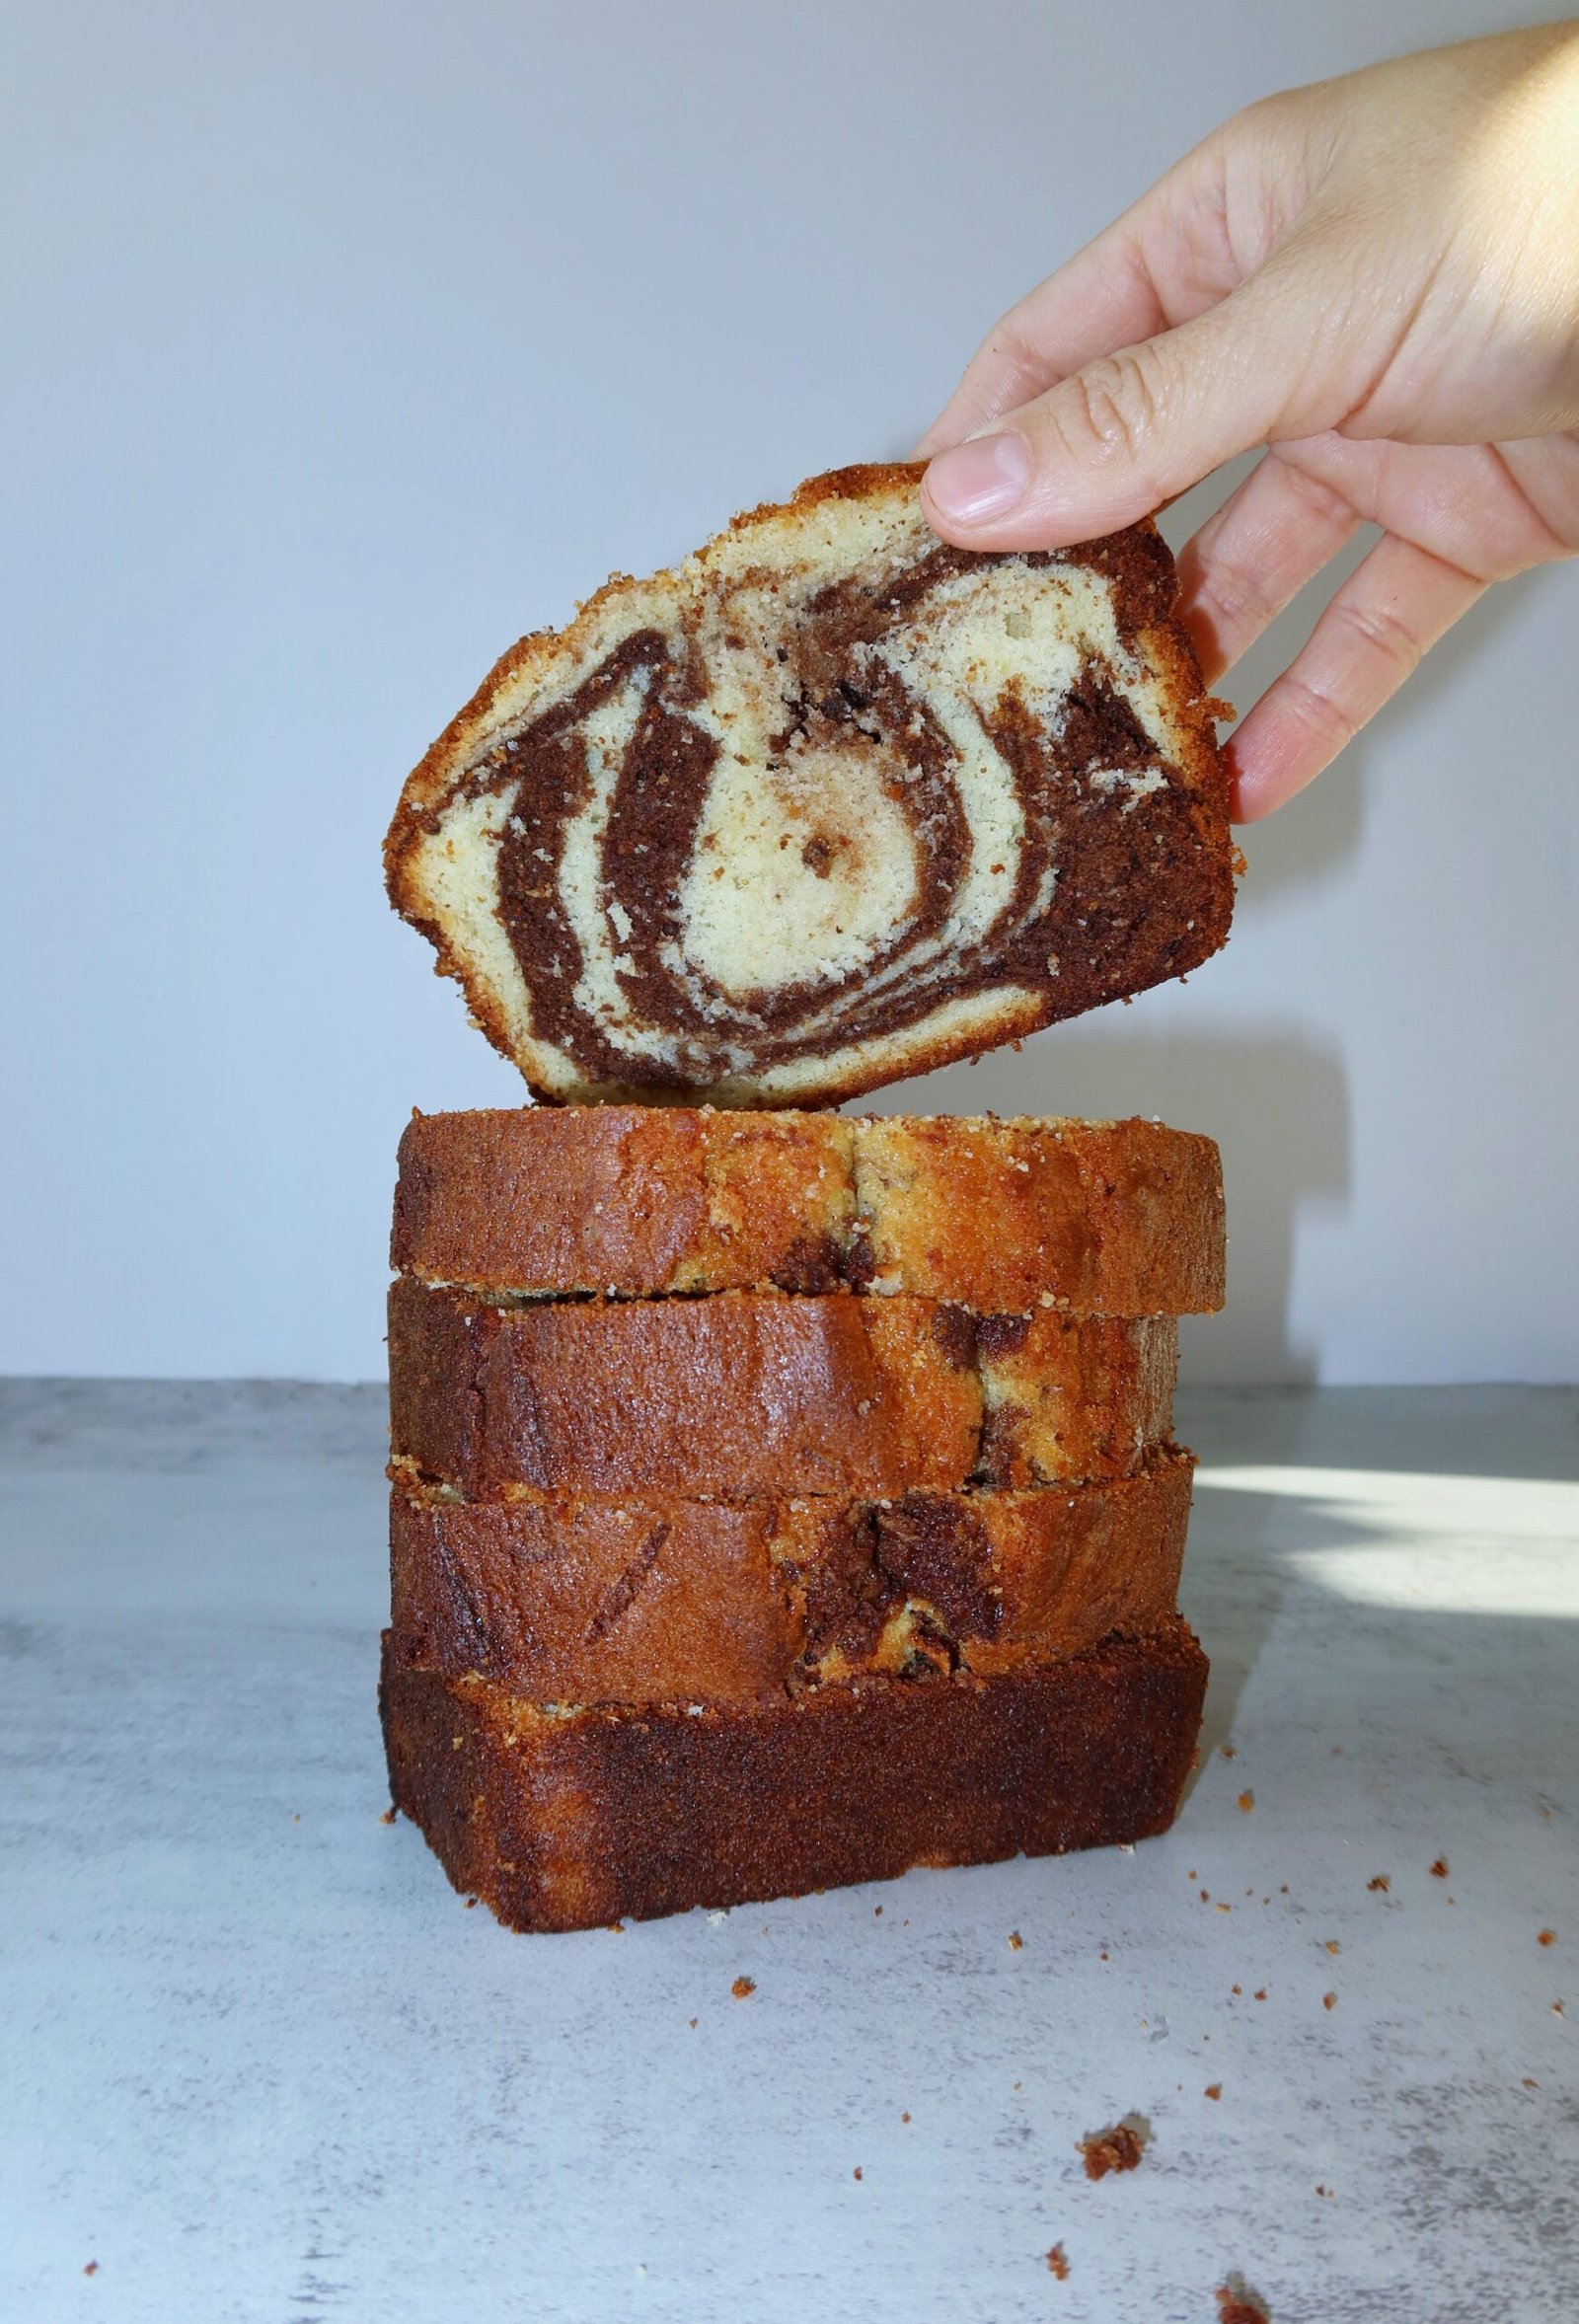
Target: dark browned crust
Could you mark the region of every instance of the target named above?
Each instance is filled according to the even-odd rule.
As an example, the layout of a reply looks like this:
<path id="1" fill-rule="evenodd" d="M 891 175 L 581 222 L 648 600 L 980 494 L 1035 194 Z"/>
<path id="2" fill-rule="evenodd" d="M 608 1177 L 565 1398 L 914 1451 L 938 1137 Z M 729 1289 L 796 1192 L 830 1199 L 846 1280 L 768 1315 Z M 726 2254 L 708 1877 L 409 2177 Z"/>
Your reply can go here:
<path id="1" fill-rule="evenodd" d="M 985 1676 L 1089 1650 L 1113 1632 L 1145 1633 L 1172 1612 L 1184 1543 L 1193 1459 L 1167 1447 L 1135 1478 L 1064 1492 L 909 1494 L 891 1502 L 765 1500 L 741 1504 L 653 1496 L 622 1502 L 566 1500 L 457 1505 L 393 1490 L 391 1503 L 392 1653 L 452 1680 L 482 1676 L 539 1702 L 767 1704 L 828 1679 L 962 1668 Z"/>
<path id="2" fill-rule="evenodd" d="M 962 1309 L 907 1295 L 870 1299 L 731 1293 L 697 1299 L 496 1306 L 401 1276 L 390 1289 L 389 1329 L 392 1458 L 397 1474 L 486 1501 L 518 1493 L 753 1498 L 831 1494 L 843 1497 L 956 1490 L 974 1481 L 1009 1487 L 1132 1473 L 1168 1433 L 1177 1330 L 1169 1320 L 1074 1317 L 1039 1308 L 1029 1317 L 976 1318 Z"/>
<path id="3" fill-rule="evenodd" d="M 1004 999 L 989 1038 L 921 1034 L 912 1024 L 944 995 L 888 1004 L 838 1036 L 840 1043 L 888 1032 L 898 1044 L 886 1054 L 825 1074 L 812 1101 L 835 1103 L 1190 971 L 1227 938 L 1234 888 L 1227 779 L 1193 646 L 1175 612 L 1177 583 L 1166 547 L 1149 521 L 1071 551 L 1025 554 L 1023 562 L 1071 562 L 1097 567 L 1111 579 L 1121 636 L 1143 640 L 1168 694 L 1182 742 L 1163 787 L 1123 813 L 1079 781 L 1091 765 L 1123 765 L 1131 715 L 1098 670 L 1089 670 L 1054 757 L 1066 782 L 1052 810 L 1043 738 L 1010 719 L 994 735 L 1015 769 L 1033 837 L 1020 884 L 1034 883 L 1039 857 L 1056 852 L 1061 869 L 1051 906 L 999 960 L 960 962 L 954 992 L 985 986 L 1024 986 L 1024 1000 Z M 505 685 L 573 651 L 609 599 L 631 584 L 617 574 L 564 633 L 535 633 L 508 651 L 410 777 L 384 846 L 390 900 L 436 946 L 438 972 L 462 983 L 476 1022 L 548 1103 L 562 1095 L 535 1081 L 501 1012 L 430 917 L 409 875 L 414 851 L 445 801 L 468 782 L 473 735 Z M 577 966 L 543 884 L 541 861 L 558 862 L 551 783 L 546 784 L 543 821 L 518 835 L 519 894 L 503 908 L 513 937 L 542 951 L 528 976 L 540 1037 L 575 1059 L 589 1096 L 670 1102 L 696 1095 L 707 1081 L 655 1062 L 649 1075 L 566 1009 Z M 654 699 L 650 747 L 670 780 L 632 790 L 642 819 L 641 878 L 631 891 L 637 984 L 651 980 L 670 924 L 669 880 L 652 872 L 683 849 L 682 838 L 646 828 L 660 789 L 678 802 L 706 779 L 690 728 L 670 736 L 661 730 Z M 835 498 L 856 499 L 919 482 L 921 465 L 858 466 L 807 481 L 786 505 L 767 504 L 732 520 L 734 534 Z M 916 728 L 914 778 L 930 790 L 928 811 L 940 833 L 946 817 L 924 719 Z M 751 1040 L 755 1073 L 790 1055 L 770 1011 Z M 795 1101 L 749 1086 L 749 1076 L 731 1101 L 767 1107 Z M 942 544 L 926 562 L 943 571 L 980 561 Z M 1137 729 L 1127 742 L 1153 756 Z M 639 636 L 621 651 L 645 651 Z M 541 742 L 552 756 L 558 728 Z"/>
<path id="4" fill-rule="evenodd" d="M 589 1711 L 556 1719 L 480 1683 L 455 1683 L 385 1657 L 380 1699 L 394 1804 L 420 1826 L 458 1892 L 480 1897 L 506 1926 L 525 1931 L 571 1930 L 895 1876 L 915 1865 L 958 1865 L 1138 1840 L 1165 1830 L 1175 1816 L 1198 1734 L 1207 1661 L 1187 1627 L 1176 1618 L 1144 1639 L 1114 1641 L 1062 1663 L 1002 1678 L 854 1681 L 764 1710 Z"/>
<path id="5" fill-rule="evenodd" d="M 1221 1166 L 1213 1141 L 1144 1121 L 1016 1123 L 900 1116 L 867 1122 L 794 1110 L 759 1115 L 687 1109 L 606 1106 L 414 1114 L 401 1141 L 391 1252 L 396 1269 L 487 1294 L 648 1296 L 769 1287 L 812 1294 L 881 1284 L 994 1312 L 1026 1309 L 1047 1297 L 1075 1312 L 1125 1315 L 1213 1312 L 1223 1303 L 1225 1253 Z"/>

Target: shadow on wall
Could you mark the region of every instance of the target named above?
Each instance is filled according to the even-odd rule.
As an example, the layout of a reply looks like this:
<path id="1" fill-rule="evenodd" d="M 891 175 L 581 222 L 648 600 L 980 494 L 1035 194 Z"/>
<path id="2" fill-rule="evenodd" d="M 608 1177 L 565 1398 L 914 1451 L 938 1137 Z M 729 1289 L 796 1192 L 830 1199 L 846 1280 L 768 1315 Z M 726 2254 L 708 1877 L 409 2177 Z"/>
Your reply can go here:
<path id="1" fill-rule="evenodd" d="M 1289 1312 L 1296 1233 L 1302 1211 L 1313 1204 L 1341 1209 L 1349 1190 L 1349 1123 L 1346 1074 L 1337 1050 L 1299 1028 L 1195 1030 L 1126 1037 L 1081 1025 L 1040 1034 L 1018 1054 L 1004 1051 L 888 1092 L 872 1110 L 1060 1114 L 1100 1119 L 1142 1114 L 1214 1136 L 1223 1152 L 1230 1240 L 1229 1301 L 1224 1315 L 1184 1322 L 1185 1378 L 1193 1383 L 1289 1384 L 1316 1379 L 1320 1348 L 1293 1340 Z"/>

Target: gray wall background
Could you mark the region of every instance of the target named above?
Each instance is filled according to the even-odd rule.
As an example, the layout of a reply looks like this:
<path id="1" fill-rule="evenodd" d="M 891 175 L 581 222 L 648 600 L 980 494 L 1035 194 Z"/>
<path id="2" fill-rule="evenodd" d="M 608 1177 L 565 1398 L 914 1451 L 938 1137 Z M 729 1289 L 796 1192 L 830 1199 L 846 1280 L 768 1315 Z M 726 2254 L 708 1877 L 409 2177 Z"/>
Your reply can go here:
<path id="1" fill-rule="evenodd" d="M 392 1149 L 409 1108 L 514 1102 L 520 1089 L 381 899 L 378 843 L 405 772 L 509 640 L 564 616 L 612 567 L 644 571 L 821 466 L 899 451 L 934 412 L 986 325 L 1228 111 L 1269 89 L 1521 18 L 1484 0 L 1333 0 L 1317 11 L 1211 0 L 1065 5 L 376 5 L 227 7 L 53 0 L 9 8 L 0 37 L 4 716 L 7 955 L 1 1370 L 67 1373 L 377 1375 Z M 1156 1113 L 1223 1141 L 1234 1237 L 1231 1312 L 1191 1333 L 1194 1378 L 1413 1381 L 1579 1375 L 1574 1156 L 1579 1147 L 1579 784 L 1573 718 L 1579 569 L 1518 582 L 1484 605 L 1321 785 L 1244 842 L 1251 865 L 1229 952 L 1177 988 L 893 1093 L 891 1106 Z M 1312 620 L 1305 603 L 1230 684 L 1246 704 Z"/>

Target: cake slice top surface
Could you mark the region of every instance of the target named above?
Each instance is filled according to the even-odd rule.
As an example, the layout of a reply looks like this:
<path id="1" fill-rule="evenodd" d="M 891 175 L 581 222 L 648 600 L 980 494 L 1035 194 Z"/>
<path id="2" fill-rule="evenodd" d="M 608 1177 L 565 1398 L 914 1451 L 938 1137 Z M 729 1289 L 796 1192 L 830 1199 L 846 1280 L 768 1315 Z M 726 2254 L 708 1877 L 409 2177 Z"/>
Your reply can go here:
<path id="1" fill-rule="evenodd" d="M 508 653 L 409 780 L 385 849 L 392 899 L 437 944 L 440 970 L 460 978 L 479 1023 L 542 1097 L 788 1106 L 834 1102 L 1189 969 L 1223 941 L 1233 901 L 1225 785 L 1195 662 L 1175 619 L 1172 561 L 1149 525 L 1068 552 L 981 557 L 940 544 L 924 523 L 914 467 L 851 469 L 809 482 L 788 504 L 755 509 L 672 572 L 606 584 L 564 633 L 530 636 Z"/>

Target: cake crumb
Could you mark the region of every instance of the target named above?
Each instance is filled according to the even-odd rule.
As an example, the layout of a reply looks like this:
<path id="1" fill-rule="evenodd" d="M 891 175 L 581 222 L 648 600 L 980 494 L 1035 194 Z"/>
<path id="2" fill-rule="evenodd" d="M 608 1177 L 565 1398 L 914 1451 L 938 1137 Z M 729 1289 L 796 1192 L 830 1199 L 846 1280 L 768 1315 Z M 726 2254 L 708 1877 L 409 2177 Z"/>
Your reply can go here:
<path id="1" fill-rule="evenodd" d="M 1556 1940 L 1556 1932 L 1550 1928 L 1541 1930 L 1538 1935 L 1538 1943 L 1543 1947 L 1550 1947 Z"/>
<path id="2" fill-rule="evenodd" d="M 1213 2083 L 1205 2087 L 1204 2095 L 1208 2100 L 1220 2101 L 1222 2096 L 1222 2083 Z"/>
<path id="3" fill-rule="evenodd" d="M 853 2172 L 854 2179 L 859 2182 L 863 2180 L 863 2170 L 861 2166 L 855 2166 Z"/>
<path id="4" fill-rule="evenodd" d="M 383 1826 L 392 1826 L 397 1819 L 398 1812 L 393 1803 L 386 1811 L 381 1814 L 378 1820 Z"/>
<path id="5" fill-rule="evenodd" d="M 1324 1940 L 1324 1949 L 1329 1955 L 1336 1956 L 1340 1953 L 1340 1942 L 1334 1939 Z"/>
<path id="6" fill-rule="evenodd" d="M 468 1895 L 463 1901 L 465 1909 L 470 1910 L 475 1909 L 479 1901 L 477 1896 L 473 1895 Z"/>
<path id="7" fill-rule="evenodd" d="M 94 2259 L 84 2265 L 83 2272 L 85 2277 L 94 2277 L 99 2271 L 99 2263 Z"/>
<path id="8" fill-rule="evenodd" d="M 1337 2002 L 1337 1994 L 1333 1991 L 1326 1991 L 1322 1997 L 1322 2006 L 1327 2011 L 1333 2010 Z"/>
<path id="9" fill-rule="evenodd" d="M 1367 1886 L 1369 1892 L 1389 1893 L 1391 1888 L 1390 1876 L 1385 1874 L 1379 1874 L 1372 1877 L 1368 1882 Z"/>
<path id="10" fill-rule="evenodd" d="M 1432 1877 L 1445 1880 L 1449 1877 L 1450 1869 L 1448 1861 L 1445 1857 L 1440 1856 L 1431 1863 L 1429 1870 Z"/>
<path id="11" fill-rule="evenodd" d="M 1561 2017 L 1565 2015 L 1564 2003 L 1560 2000 L 1554 2000 L 1551 2006 L 1551 2012 Z"/>
<path id="12" fill-rule="evenodd" d="M 1533 2090 L 1540 2088 L 1540 2083 L 1536 2078 L 1529 2075 L 1522 2077 L 1522 2087 Z"/>
<path id="13" fill-rule="evenodd" d="M 755 1982 L 749 1977 L 742 1975 L 736 1977 L 731 1986 L 732 1996 L 737 1999 L 747 1998 L 756 1991 Z"/>
<path id="14" fill-rule="evenodd" d="M 1058 2281 L 1067 2281 L 1069 2274 L 1069 2265 L 1062 2244 L 1058 2243 L 1051 2247 L 1045 2255 L 1047 2268 Z"/>
<path id="15" fill-rule="evenodd" d="M 1268 1989 L 1264 1987 L 1255 1989 L 1252 1997 L 1259 2002 L 1264 2002 L 1268 1997 Z"/>
<path id="16" fill-rule="evenodd" d="M 1241 2278 L 1235 2277 L 1218 2288 L 1215 2294 L 1219 2311 L 1219 2324 L 1270 2324 L 1269 2311 L 1259 2297 L 1246 2287 Z"/>
<path id="17" fill-rule="evenodd" d="M 1241 1812 L 1248 1813 L 1253 1810 L 1255 1803 L 1253 1789 L 1246 1788 L 1238 1795 L 1238 1806 Z"/>
<path id="18" fill-rule="evenodd" d="M 1016 1952 L 1022 1949 L 1023 1941 L 1018 1930 L 1009 1932 L 1008 1943 L 1010 1949 Z M 1542 1938 L 1543 1942 L 1548 1940 Z"/>
<path id="19" fill-rule="evenodd" d="M 1237 1757 L 1237 1748 L 1231 1743 L 1224 1743 L 1220 1748 L 1220 1756 L 1227 1761 L 1234 1761 Z"/>
<path id="20" fill-rule="evenodd" d="M 696 2029 L 699 2024 L 699 2017 L 693 2016 L 688 2022 L 691 2029 Z"/>
<path id="21" fill-rule="evenodd" d="M 1095 2182 L 1109 2174 L 1133 2171 L 1141 2163 L 1147 2142 L 1139 2117 L 1129 2117 L 1106 2129 L 1087 2135 L 1077 2145 L 1083 2155 L 1087 2176 Z"/>
<path id="22" fill-rule="evenodd" d="M 912 2118 L 908 2110 L 901 2113 L 901 2123 L 907 2125 L 911 2122 Z"/>

